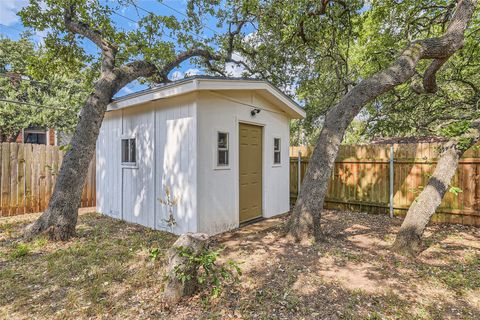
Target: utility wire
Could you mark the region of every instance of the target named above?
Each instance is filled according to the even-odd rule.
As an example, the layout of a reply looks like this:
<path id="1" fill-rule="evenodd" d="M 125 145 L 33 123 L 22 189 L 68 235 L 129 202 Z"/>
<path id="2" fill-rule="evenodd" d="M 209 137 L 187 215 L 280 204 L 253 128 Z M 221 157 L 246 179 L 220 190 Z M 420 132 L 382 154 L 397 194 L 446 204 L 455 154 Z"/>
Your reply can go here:
<path id="1" fill-rule="evenodd" d="M 205 41 L 206 41 L 210 42 L 211 41 L 207 38 L 201 35 L 192 33 L 193 32 L 186 32 L 189 34 L 195 37 L 203 39 Z M 155 13 L 135 4 L 134 5 L 135 7 L 149 14 L 156 15 Z M 167 5 L 161 2 L 159 3 L 173 10 L 188 18 L 189 17 L 185 14 L 179 11 L 174 8 Z M 202 26 L 211 30 L 215 31 L 202 24 Z M 177 40 L 178 42 L 178 39 Z"/>
<path id="2" fill-rule="evenodd" d="M 12 103 L 22 105 L 40 108 L 44 108 L 48 109 L 59 110 L 67 111 L 76 113 L 75 111 L 67 108 L 58 107 L 43 105 L 34 104 L 26 102 L 19 101 L 6 99 L 0 99 L 0 102 Z"/>
<path id="3" fill-rule="evenodd" d="M 135 21 L 135 20 L 128 17 L 115 11 L 111 11 L 114 12 L 112 13 L 127 20 L 133 23 L 138 24 L 138 21 Z M 166 37 L 174 41 L 177 41 L 178 43 L 178 38 L 175 38 L 166 34 L 162 34 Z"/>
<path id="4" fill-rule="evenodd" d="M 285 115 L 285 112 L 281 112 L 265 108 L 258 105 L 251 104 L 247 103 L 231 98 L 220 93 L 214 92 L 216 91 L 208 91 L 212 94 L 217 96 L 225 100 L 236 103 L 240 105 L 246 106 L 249 107 L 256 109 L 264 110 L 264 111 L 278 114 Z"/>
<path id="5" fill-rule="evenodd" d="M 187 18 L 189 18 L 186 14 L 162 2 L 159 2 L 160 4 L 181 15 Z M 113 13 L 131 22 L 138 24 L 138 21 L 136 21 L 124 15 L 112 10 Z M 17 28 L 6 25 L 2 23 L 0 23 L 1 26 L 14 30 L 18 32 L 24 32 L 27 30 L 21 30 Z M 139 9 L 147 13 L 154 15 L 156 15 L 156 14 L 140 6 L 135 4 L 134 6 Z M 193 32 L 186 32 L 189 34 L 195 37 L 203 39 L 204 41 L 208 41 L 208 39 L 201 35 L 192 33 Z M 217 31 L 204 24 L 200 24 L 206 29 L 211 30 L 214 34 L 218 34 Z M 172 40 L 177 41 L 178 41 L 178 38 L 174 38 L 168 35 L 164 34 L 164 35 Z M 32 34 L 32 36 L 35 36 L 44 39 L 47 37 L 36 34 Z M 10 35 L 6 34 L 4 34 L 8 36 Z"/>
<path id="6" fill-rule="evenodd" d="M 0 23 L 1 26 L 8 28 L 12 30 L 14 30 L 18 32 L 22 33 L 28 30 L 21 30 L 17 28 L 6 25 L 2 23 Z M 36 34 L 32 34 L 32 36 L 35 36 L 39 38 L 45 39 L 47 37 Z M 8 37 L 10 36 L 9 34 L 1 32 L 4 34 Z M 39 43 L 38 41 L 34 42 L 38 45 Z"/>
<path id="7" fill-rule="evenodd" d="M 19 32 L 23 32 L 26 30 L 21 30 L 17 28 L 6 25 L 2 23 L 0 23 L 1 26 L 14 30 Z"/>
<path id="8" fill-rule="evenodd" d="M 159 2 L 160 4 L 169 9 L 189 19 L 188 15 L 160 1 Z M 41 84 L 47 86 L 51 86 L 51 83 L 44 82 L 28 79 L 22 78 L 21 76 L 20 81 L 28 81 L 34 83 Z M 138 24 L 138 22 L 124 15 L 112 10 L 113 14 L 123 18 L 133 23 Z M 135 4 L 134 5 L 135 7 L 149 14 L 156 15 L 155 13 Z M 206 38 L 201 35 L 190 33 L 192 32 L 186 32 L 191 35 L 202 39 L 208 42 L 212 41 Z M 15 30 L 19 32 L 23 32 L 26 31 L 0 23 L 0 25 L 10 29 Z M 205 28 L 212 31 L 214 34 L 218 34 L 217 31 L 204 24 L 200 24 Z M 174 41 L 179 41 L 178 38 L 175 38 L 166 34 L 162 34 L 166 37 Z M 73 92 L 90 92 L 88 91 L 79 89 Z M 45 36 L 41 36 L 37 34 L 32 35 L 45 39 Z M 4 73 L 0 73 L 0 76 L 7 77 L 9 76 Z M 8 36 L 8 34 L 4 34 Z"/>
<path id="9" fill-rule="evenodd" d="M 27 78 L 23 78 L 27 75 L 17 74 L 21 77 L 15 80 L 25 81 L 30 82 L 35 84 L 39 84 L 45 87 L 47 87 L 49 88 L 53 86 L 53 83 L 51 82 L 47 82 L 39 81 Z M 66 84 L 63 84 L 63 86 L 70 90 L 74 93 L 81 92 L 90 93 L 90 91 L 82 89 L 76 89 L 71 87 L 67 87 Z M 9 78 L 12 77 L 7 74 L 9 73 L 1 72 L 0 72 L 0 76 L 2 77 Z"/>
<path id="10" fill-rule="evenodd" d="M 188 19 L 189 17 L 184 13 L 178 10 L 171 6 L 164 3 L 162 2 L 164 1 L 159 1 L 160 5 L 164 6 L 175 12 L 176 12 L 181 15 L 187 18 Z M 202 24 L 203 27 L 211 31 L 215 34 L 218 34 L 217 31 L 204 24 Z"/>

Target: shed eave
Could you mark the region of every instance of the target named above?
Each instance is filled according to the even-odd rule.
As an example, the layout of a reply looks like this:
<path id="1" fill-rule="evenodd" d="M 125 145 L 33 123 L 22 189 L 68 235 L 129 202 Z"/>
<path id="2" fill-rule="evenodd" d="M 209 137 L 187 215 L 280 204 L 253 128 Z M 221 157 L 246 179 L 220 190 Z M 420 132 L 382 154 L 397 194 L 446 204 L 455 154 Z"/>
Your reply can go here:
<path id="1" fill-rule="evenodd" d="M 270 83 L 262 80 L 248 79 L 219 80 L 214 78 L 210 79 L 206 78 L 193 78 L 178 81 L 158 88 L 154 88 L 116 99 L 108 105 L 107 111 L 111 111 L 131 107 L 151 101 L 178 96 L 196 91 L 203 91 L 242 90 L 261 90 L 268 94 L 289 117 L 293 119 L 301 119 L 305 117 L 305 111 L 299 105 Z"/>

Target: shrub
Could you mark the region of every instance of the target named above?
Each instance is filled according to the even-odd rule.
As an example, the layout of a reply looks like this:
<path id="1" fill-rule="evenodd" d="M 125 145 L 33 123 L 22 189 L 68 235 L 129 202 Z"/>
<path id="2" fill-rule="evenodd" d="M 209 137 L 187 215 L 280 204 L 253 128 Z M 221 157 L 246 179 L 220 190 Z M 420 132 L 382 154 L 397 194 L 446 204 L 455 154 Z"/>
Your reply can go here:
<path id="1" fill-rule="evenodd" d="M 180 256 L 187 258 L 187 264 L 181 267 L 177 267 L 174 271 L 177 278 L 184 283 L 191 279 L 192 275 L 184 270 L 191 270 L 194 266 L 198 267 L 198 271 L 196 277 L 196 281 L 201 288 L 209 288 L 209 298 L 215 298 L 219 297 L 225 287 L 237 283 L 241 275 L 241 270 L 237 262 L 229 260 L 224 263 L 220 264 L 217 261 L 224 248 L 222 248 L 215 250 L 205 249 L 198 255 L 193 254 L 191 248 L 181 247 L 177 247 Z"/>

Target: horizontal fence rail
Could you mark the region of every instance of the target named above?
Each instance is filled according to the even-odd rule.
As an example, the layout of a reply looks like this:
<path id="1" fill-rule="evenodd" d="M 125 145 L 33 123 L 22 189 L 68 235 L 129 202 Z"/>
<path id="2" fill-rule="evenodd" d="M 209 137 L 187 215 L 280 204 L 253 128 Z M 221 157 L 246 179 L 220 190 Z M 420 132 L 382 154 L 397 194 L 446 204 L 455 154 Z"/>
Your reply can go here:
<path id="1" fill-rule="evenodd" d="M 410 144 L 341 146 L 330 181 L 325 202 L 325 208 L 392 214 L 404 217 L 410 205 L 417 197 L 426 185 L 435 168 L 440 144 L 434 143 Z M 448 191 L 432 220 L 436 222 L 456 223 L 480 226 L 480 148 L 476 146 L 468 150 L 460 160 L 457 172 L 452 181 L 451 186 L 462 190 L 457 194 Z M 298 150 L 291 151 L 290 166 L 290 195 L 292 203 L 296 200 L 298 192 L 298 186 L 306 172 L 309 159 L 305 157 L 292 157 Z M 393 146 L 393 160 L 390 156 Z"/>
<path id="2" fill-rule="evenodd" d="M 65 153 L 56 146 L 16 143 L 0 143 L 0 216 L 9 216 L 44 211 L 48 205 L 64 154 Z M 83 191 L 81 203 L 81 207 L 86 207 L 95 206 L 96 197 L 95 192 L 95 160 L 93 160 L 89 166 L 87 179 Z"/>

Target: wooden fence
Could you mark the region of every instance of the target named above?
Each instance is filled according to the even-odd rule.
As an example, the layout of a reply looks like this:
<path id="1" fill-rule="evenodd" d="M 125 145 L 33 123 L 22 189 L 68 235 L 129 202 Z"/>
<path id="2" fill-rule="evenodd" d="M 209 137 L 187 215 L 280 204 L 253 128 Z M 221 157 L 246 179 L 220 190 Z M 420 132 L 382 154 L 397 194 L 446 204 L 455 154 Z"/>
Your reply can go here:
<path id="1" fill-rule="evenodd" d="M 418 144 L 380 145 L 341 146 L 329 185 L 325 203 L 325 207 L 345 210 L 364 211 L 374 213 L 392 213 L 398 216 L 404 216 L 410 205 L 416 198 L 426 184 L 436 165 L 438 144 L 428 143 Z M 432 219 L 433 222 L 457 223 L 480 226 L 480 150 L 478 146 L 467 151 L 459 162 L 459 167 L 451 185 L 460 188 L 461 192 L 457 195 L 451 192 L 447 192 L 441 205 Z M 300 163 L 297 157 L 290 157 L 290 190 L 291 200 L 295 201 L 298 189 L 298 177 L 300 171 L 300 180 L 304 177 L 308 163 L 308 158 L 301 158 Z M 391 147 L 393 147 L 393 161 L 391 162 Z M 390 193 L 393 201 L 390 203 Z"/>
<path id="2" fill-rule="evenodd" d="M 42 211 L 46 209 L 54 186 L 63 157 L 63 153 L 59 148 L 55 146 L 15 143 L 0 143 L 0 216 L 8 216 Z M 92 161 L 88 170 L 88 177 L 83 192 L 81 204 L 82 207 L 95 206 L 96 197 L 95 194 L 95 161 Z"/>

